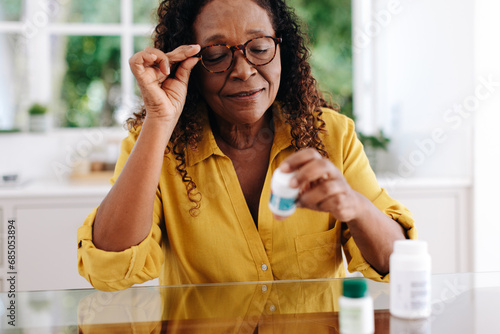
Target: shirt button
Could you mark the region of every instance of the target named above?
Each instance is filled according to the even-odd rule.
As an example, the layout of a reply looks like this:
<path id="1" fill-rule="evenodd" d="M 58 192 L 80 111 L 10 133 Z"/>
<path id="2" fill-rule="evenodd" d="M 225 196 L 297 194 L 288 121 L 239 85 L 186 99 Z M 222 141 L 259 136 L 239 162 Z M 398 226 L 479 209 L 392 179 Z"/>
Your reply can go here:
<path id="1" fill-rule="evenodd" d="M 276 310 L 276 306 L 275 305 L 271 305 L 269 309 L 270 309 L 271 312 L 275 312 Z"/>
<path id="2" fill-rule="evenodd" d="M 267 271 L 268 267 L 266 264 L 262 264 L 261 268 L 263 271 Z"/>
<path id="3" fill-rule="evenodd" d="M 263 285 L 262 284 L 261 289 L 264 294 L 265 291 L 266 293 L 268 289 L 267 285 Z"/>

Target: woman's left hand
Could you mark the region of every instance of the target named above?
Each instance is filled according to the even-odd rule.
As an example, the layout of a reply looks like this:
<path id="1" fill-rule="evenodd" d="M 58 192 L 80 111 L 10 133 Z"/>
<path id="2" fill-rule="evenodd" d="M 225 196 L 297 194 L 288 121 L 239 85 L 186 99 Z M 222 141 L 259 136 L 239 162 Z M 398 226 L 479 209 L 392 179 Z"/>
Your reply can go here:
<path id="1" fill-rule="evenodd" d="M 323 158 L 317 150 L 310 148 L 306 148 L 295 153 L 283 161 L 279 167 L 282 171 L 287 173 L 296 171 L 296 175 L 291 179 L 291 187 L 301 189 L 297 201 L 297 206 L 300 207 L 318 211 L 330 212 L 335 218 L 343 222 L 348 222 L 357 219 L 361 205 L 360 194 L 352 189 L 340 171 L 330 160 Z"/>

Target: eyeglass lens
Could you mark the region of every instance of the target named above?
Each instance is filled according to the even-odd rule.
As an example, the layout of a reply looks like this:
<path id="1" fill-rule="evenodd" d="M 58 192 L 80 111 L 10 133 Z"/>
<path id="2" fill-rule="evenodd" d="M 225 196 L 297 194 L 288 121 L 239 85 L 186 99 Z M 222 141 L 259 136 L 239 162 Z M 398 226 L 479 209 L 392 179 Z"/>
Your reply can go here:
<path id="1" fill-rule="evenodd" d="M 234 53 L 227 45 L 214 45 L 214 46 L 210 46 L 201 51 L 201 60 L 204 67 L 208 70 L 214 72 L 226 71 L 231 65 Z M 272 38 L 266 37 L 262 37 L 250 41 L 245 44 L 245 54 L 248 61 L 254 65 L 263 65 L 269 63 L 273 58 L 275 54 L 276 43 Z"/>

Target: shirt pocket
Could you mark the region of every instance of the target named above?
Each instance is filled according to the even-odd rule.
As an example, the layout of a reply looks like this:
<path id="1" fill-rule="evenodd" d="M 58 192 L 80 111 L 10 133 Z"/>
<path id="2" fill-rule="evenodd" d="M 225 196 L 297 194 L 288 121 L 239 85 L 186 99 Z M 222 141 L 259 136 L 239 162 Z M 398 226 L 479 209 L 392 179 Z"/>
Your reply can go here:
<path id="1" fill-rule="evenodd" d="M 297 253 L 300 274 L 302 279 L 330 278 L 339 277 L 343 277 L 345 273 L 342 261 L 340 237 L 336 228 L 313 234 L 299 236 L 295 238 L 295 245 Z"/>

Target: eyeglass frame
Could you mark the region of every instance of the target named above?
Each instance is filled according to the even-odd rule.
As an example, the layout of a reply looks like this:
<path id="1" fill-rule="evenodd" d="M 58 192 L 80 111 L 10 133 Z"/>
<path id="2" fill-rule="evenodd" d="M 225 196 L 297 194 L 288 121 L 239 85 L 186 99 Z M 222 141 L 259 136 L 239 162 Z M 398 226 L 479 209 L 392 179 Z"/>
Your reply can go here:
<path id="1" fill-rule="evenodd" d="M 272 62 L 276 56 L 277 48 L 278 44 L 282 43 L 282 38 L 278 38 L 270 36 L 261 36 L 249 40 L 242 44 L 231 46 L 224 44 L 214 44 L 203 47 L 197 54 L 193 56 L 199 58 L 202 66 L 206 70 L 211 73 L 222 73 L 228 71 L 232 66 L 234 62 L 235 55 L 235 51 L 241 50 L 243 54 L 244 58 L 250 65 L 255 66 L 264 66 Z M 232 56 L 231 61 L 229 65 L 225 70 L 219 71 L 213 71 L 208 69 L 203 62 L 202 55 L 201 56 L 202 51 L 206 49 L 215 46 L 224 46 L 228 48 L 232 52 Z M 246 46 L 250 43 L 255 40 L 259 39 L 262 38 L 271 38 L 275 43 L 275 48 L 273 56 L 269 61 L 263 64 L 255 64 L 251 62 L 248 58 L 246 54 Z"/>

